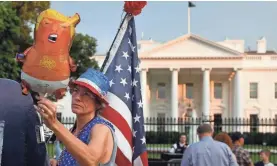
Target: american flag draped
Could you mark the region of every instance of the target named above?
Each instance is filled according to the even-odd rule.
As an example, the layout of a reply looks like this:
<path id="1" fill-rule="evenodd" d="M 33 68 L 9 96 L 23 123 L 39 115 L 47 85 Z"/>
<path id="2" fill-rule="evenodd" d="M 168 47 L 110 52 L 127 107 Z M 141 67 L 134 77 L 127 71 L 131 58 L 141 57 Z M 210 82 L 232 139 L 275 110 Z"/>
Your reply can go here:
<path id="1" fill-rule="evenodd" d="M 108 120 L 114 125 L 116 130 L 115 132 L 117 139 L 118 147 L 116 161 L 117 166 L 148 166 L 146 143 L 144 125 L 143 106 L 141 94 L 140 74 L 136 35 L 135 24 L 134 17 L 128 14 L 127 13 L 123 20 L 118 33 L 115 39 L 108 56 L 106 58 L 102 68 L 103 74 L 104 72 L 109 79 L 110 89 L 107 96 L 110 104 L 103 112 L 102 116 Z"/>

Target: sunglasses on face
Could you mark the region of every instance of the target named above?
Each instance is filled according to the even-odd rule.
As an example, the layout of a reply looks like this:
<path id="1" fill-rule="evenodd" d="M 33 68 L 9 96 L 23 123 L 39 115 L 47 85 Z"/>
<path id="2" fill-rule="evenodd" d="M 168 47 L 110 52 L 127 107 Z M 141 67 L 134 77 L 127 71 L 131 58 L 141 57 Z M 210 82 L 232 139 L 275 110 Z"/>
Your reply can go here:
<path id="1" fill-rule="evenodd" d="M 80 96 L 85 97 L 85 96 L 95 100 L 96 98 L 96 97 L 93 93 L 88 90 L 79 88 L 77 85 L 76 87 L 74 87 L 70 88 L 70 93 L 73 95 L 79 94 Z"/>

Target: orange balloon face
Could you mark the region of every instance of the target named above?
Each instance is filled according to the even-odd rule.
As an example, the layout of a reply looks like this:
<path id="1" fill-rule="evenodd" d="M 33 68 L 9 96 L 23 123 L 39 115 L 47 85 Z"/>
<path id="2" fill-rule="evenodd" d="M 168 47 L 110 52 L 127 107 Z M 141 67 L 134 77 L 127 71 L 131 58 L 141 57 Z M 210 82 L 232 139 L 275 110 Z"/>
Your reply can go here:
<path id="1" fill-rule="evenodd" d="M 71 45 L 72 39 L 70 33 L 70 25 L 69 25 L 64 22 L 56 20 L 49 18 L 43 18 L 43 20 L 41 21 L 37 30 L 35 33 L 35 42 L 36 46 L 43 50 L 47 50 L 51 52 L 64 52 L 69 50 Z"/>

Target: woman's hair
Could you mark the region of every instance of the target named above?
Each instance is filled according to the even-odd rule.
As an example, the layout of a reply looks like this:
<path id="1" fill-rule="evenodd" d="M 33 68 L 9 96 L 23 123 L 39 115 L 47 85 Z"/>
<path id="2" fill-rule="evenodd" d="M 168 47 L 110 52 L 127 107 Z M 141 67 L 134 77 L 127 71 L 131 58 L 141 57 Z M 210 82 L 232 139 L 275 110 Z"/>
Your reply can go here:
<path id="1" fill-rule="evenodd" d="M 95 113 L 95 115 L 101 115 L 102 112 L 104 108 L 103 104 L 100 100 L 96 98 L 96 102 L 99 106 L 100 107 L 96 108 Z"/>
<path id="2" fill-rule="evenodd" d="M 233 149 L 233 145 L 231 137 L 226 133 L 224 132 L 222 132 L 218 134 L 214 137 L 214 141 L 215 140 L 222 142 L 226 144 L 232 149 Z"/>

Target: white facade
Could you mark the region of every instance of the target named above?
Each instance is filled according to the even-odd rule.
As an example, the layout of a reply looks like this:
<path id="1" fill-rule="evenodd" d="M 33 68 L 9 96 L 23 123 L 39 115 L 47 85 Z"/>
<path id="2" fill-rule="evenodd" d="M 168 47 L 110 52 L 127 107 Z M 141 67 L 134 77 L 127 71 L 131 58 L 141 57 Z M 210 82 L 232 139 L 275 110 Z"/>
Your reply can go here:
<path id="1" fill-rule="evenodd" d="M 60 112 L 62 114 L 62 118 L 73 117 L 75 118 L 76 116 L 73 112 L 72 114 L 71 106 L 71 102 L 72 100 L 71 95 L 68 91 L 65 96 L 63 98 L 59 100 L 55 103 L 57 107 L 57 112 Z"/>
<path id="2" fill-rule="evenodd" d="M 142 93 L 144 104 L 144 117 L 162 117 L 166 116 L 173 117 L 186 117 L 189 108 L 193 110 L 193 115 L 197 117 L 206 117 L 221 116 L 222 118 L 231 117 L 250 118 L 250 116 L 256 116 L 259 118 L 277 118 L 277 54 L 273 51 L 267 51 L 265 37 L 257 41 L 257 51 L 244 51 L 244 40 L 231 40 L 227 39 L 221 42 L 213 42 L 192 34 L 182 36 L 174 40 L 163 43 L 159 43 L 152 40 L 143 41 L 139 41 L 139 57 L 141 61 L 141 73 Z M 100 55 L 94 57 L 101 66 L 105 57 Z"/>

